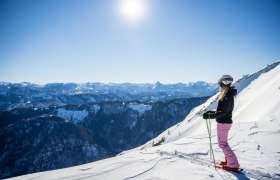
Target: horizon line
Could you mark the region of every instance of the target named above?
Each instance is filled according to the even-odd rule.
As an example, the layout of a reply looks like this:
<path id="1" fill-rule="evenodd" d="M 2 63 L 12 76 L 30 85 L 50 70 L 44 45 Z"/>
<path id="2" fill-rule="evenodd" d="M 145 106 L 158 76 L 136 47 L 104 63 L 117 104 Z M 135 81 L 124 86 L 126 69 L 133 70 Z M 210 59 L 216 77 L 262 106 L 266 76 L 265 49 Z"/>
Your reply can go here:
<path id="1" fill-rule="evenodd" d="M 41 83 L 37 83 L 28 81 L 14 82 L 4 81 L 0 81 L 0 84 L 25 84 L 23 83 L 37 85 L 43 86 L 49 84 L 65 84 L 63 85 L 70 84 L 103 84 L 107 85 L 120 84 L 137 84 L 141 85 L 148 84 L 154 85 L 155 84 L 169 85 L 182 84 L 199 83 L 201 82 L 202 83 L 213 84 L 217 84 L 217 82 L 208 82 L 201 80 L 196 81 L 184 82 L 168 83 L 157 81 L 153 83 L 151 82 L 140 82 L 142 83 L 136 82 L 97 82 L 99 81 L 91 82 L 55 82 Z"/>

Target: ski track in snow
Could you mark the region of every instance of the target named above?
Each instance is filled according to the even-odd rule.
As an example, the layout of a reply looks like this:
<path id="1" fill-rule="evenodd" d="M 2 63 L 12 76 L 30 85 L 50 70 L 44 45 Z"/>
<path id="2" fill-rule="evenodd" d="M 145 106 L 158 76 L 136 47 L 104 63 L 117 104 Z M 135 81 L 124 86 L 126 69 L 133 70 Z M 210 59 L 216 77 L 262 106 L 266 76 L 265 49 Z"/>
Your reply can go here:
<path id="1" fill-rule="evenodd" d="M 162 156 L 168 156 L 170 157 L 184 159 L 190 161 L 191 163 L 195 163 L 200 165 L 207 166 L 211 168 L 214 168 L 214 163 L 208 160 L 200 158 L 199 156 L 202 155 L 208 155 L 208 153 L 192 153 L 190 154 L 177 152 L 176 154 L 167 152 L 167 151 L 159 151 L 155 153 L 157 153 L 161 155 Z M 229 173 L 234 175 L 239 179 L 248 179 L 248 177 L 256 179 L 277 179 L 279 175 L 277 174 L 272 174 L 266 173 L 259 171 L 251 169 L 244 168 L 240 167 L 243 169 L 243 174 L 232 172 L 225 171 L 221 169 L 216 169 L 219 171 L 221 171 L 228 174 Z"/>
<path id="2" fill-rule="evenodd" d="M 156 169 L 161 169 L 166 165 L 158 165 L 163 163 L 160 162 L 163 161 L 171 159 L 171 157 L 169 158 L 161 158 L 158 160 L 156 162 L 152 167 L 150 167 L 143 171 L 135 175 L 124 179 L 125 180 L 129 179 L 133 179 L 137 177 L 139 178 L 140 176 L 148 172 L 152 172 L 152 174 L 158 174 L 159 171 Z"/>

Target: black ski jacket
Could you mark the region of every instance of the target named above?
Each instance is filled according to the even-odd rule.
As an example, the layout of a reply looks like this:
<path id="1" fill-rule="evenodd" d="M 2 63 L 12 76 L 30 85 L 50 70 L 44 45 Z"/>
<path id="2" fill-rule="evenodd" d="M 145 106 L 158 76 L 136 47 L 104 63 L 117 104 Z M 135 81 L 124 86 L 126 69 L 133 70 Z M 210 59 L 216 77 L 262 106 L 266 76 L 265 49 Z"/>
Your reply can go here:
<path id="1" fill-rule="evenodd" d="M 234 106 L 234 97 L 237 93 L 237 90 L 233 87 L 231 87 L 227 93 L 223 100 L 219 100 L 216 112 L 214 116 L 215 117 L 217 122 L 219 123 L 223 123 L 232 124 L 232 113 Z"/>

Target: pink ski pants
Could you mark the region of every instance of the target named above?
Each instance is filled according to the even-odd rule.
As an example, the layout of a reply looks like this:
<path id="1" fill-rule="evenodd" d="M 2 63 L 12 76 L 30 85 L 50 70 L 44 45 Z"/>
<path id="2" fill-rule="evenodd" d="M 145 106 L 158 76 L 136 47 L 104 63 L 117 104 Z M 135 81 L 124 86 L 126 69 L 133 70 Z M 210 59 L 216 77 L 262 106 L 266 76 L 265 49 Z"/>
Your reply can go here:
<path id="1" fill-rule="evenodd" d="M 223 150 L 225 157 L 225 158 L 227 162 L 227 166 L 233 168 L 238 168 L 239 166 L 239 164 L 237 158 L 235 154 L 230 147 L 227 141 L 228 141 L 228 134 L 231 127 L 231 124 L 221 123 L 217 123 L 217 134 L 219 147 Z"/>

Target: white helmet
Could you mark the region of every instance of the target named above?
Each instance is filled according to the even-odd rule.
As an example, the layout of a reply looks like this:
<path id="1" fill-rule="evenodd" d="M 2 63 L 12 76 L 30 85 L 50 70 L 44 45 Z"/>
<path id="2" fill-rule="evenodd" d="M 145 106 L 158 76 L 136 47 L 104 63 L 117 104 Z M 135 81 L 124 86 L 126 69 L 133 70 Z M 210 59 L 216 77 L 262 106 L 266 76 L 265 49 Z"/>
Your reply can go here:
<path id="1" fill-rule="evenodd" d="M 219 85 L 223 85 L 230 86 L 233 81 L 233 78 L 229 75 L 224 75 L 219 79 L 218 83 Z"/>

